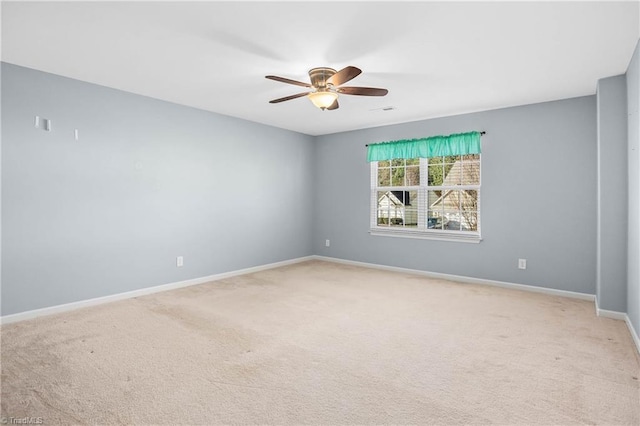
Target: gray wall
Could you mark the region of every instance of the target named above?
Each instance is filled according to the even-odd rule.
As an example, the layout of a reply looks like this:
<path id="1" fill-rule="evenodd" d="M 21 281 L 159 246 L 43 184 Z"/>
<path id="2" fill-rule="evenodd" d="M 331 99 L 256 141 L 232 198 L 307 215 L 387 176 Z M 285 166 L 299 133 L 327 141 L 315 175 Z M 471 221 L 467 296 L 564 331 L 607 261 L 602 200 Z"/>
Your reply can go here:
<path id="1" fill-rule="evenodd" d="M 628 134 L 628 219 L 627 298 L 627 313 L 635 329 L 636 333 L 640 333 L 640 109 L 640 55 L 639 48 L 637 45 L 626 74 L 627 92 Z"/>
<path id="2" fill-rule="evenodd" d="M 312 254 L 312 171 L 314 166 L 313 137 L 135 95 L 4 63 L 2 69 L 2 311 L 4 315 L 295 258 Z M 36 114 L 53 120 L 51 133 L 33 127 Z M 184 256 L 184 268 L 175 267 L 178 255 Z M 74 129 L 79 129 L 80 141 L 73 140 Z"/>
<path id="3" fill-rule="evenodd" d="M 368 129 L 318 137 L 316 150 L 317 160 L 316 176 L 317 192 L 314 243 L 315 253 L 338 258 L 531 285 L 594 294 L 596 289 L 596 131 L 596 96 L 588 96 L 566 100 Z M 482 141 L 482 188 L 481 205 L 483 241 L 478 244 L 373 236 L 368 233 L 370 212 L 370 170 L 366 158 L 365 144 L 391 140 L 461 132 L 481 129 L 487 132 Z M 517 258 L 528 258 L 527 270 L 517 270 Z M 331 239 L 331 247 L 324 247 L 325 239 Z"/>
<path id="4" fill-rule="evenodd" d="M 597 107 L 598 141 L 597 147 L 598 167 L 597 206 L 598 210 L 597 225 L 597 292 L 598 306 L 602 309 L 622 312 L 626 312 L 627 306 L 627 182 L 627 118 L 626 77 L 622 75 L 599 80 L 597 88 Z"/>
<path id="5" fill-rule="evenodd" d="M 601 80 L 597 99 L 593 96 L 348 132 L 316 138 L 2 63 L 2 311 L 4 315 L 315 254 L 395 266 L 596 294 L 603 309 L 626 311 L 639 330 L 640 299 L 639 282 L 640 120 L 638 109 L 640 80 L 637 51 L 626 76 L 621 76 Z M 370 142 L 483 129 L 482 243 L 476 244 L 369 236 L 369 166 L 364 145 Z M 626 285 L 619 265 L 624 255 L 625 226 L 614 226 L 614 222 L 627 220 L 614 206 L 628 196 L 628 262 Z M 47 133 L 32 126 L 35 114 L 53 120 L 53 130 Z M 625 184 L 618 161 L 622 155 L 628 158 L 628 195 L 618 193 Z M 620 144 L 624 138 L 620 115 L 629 108 L 628 147 Z M 528 270 L 517 270 L 517 258 L 528 258 Z M 184 268 L 174 266 L 177 255 L 185 256 Z M 80 132 L 79 142 L 72 137 L 76 127 Z M 598 184 L 601 205 L 593 194 Z"/>

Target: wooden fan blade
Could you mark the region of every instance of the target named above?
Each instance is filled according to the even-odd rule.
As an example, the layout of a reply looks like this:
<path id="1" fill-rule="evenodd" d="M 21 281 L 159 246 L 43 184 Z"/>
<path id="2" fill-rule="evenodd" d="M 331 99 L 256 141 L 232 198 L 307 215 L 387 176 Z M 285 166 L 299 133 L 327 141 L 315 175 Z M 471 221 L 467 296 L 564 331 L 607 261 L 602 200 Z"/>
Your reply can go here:
<path id="1" fill-rule="evenodd" d="M 265 78 L 281 82 L 310 88 L 313 87 L 311 84 L 298 81 L 289 79 L 282 77 L 270 75 L 266 76 L 265 77 Z"/>
<path id="2" fill-rule="evenodd" d="M 338 86 L 343 84 L 351 80 L 363 72 L 359 68 L 351 66 L 347 66 L 335 74 L 326 81 L 334 86 Z"/>
<path id="3" fill-rule="evenodd" d="M 349 95 L 372 96 L 384 96 L 388 93 L 387 89 L 378 88 L 360 87 L 342 87 L 337 89 L 338 93 Z"/>
<path id="4" fill-rule="evenodd" d="M 278 103 L 294 99 L 308 95 L 311 92 L 302 92 L 304 93 L 300 93 L 281 98 L 275 99 L 268 102 L 270 103 Z"/>
<path id="5" fill-rule="evenodd" d="M 337 99 L 327 108 L 325 109 L 330 110 L 334 110 L 339 108 L 339 104 Z"/>

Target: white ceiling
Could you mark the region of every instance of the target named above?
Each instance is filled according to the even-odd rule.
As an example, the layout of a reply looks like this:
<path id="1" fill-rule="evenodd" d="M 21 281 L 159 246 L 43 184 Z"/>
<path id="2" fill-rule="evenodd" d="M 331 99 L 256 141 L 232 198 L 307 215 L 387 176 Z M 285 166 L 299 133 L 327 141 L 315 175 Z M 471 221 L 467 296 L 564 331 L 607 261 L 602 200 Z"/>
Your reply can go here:
<path id="1" fill-rule="evenodd" d="M 593 94 L 599 78 L 625 73 L 639 34 L 638 2 L 499 2 L 254 2 L 93 2 L 46 3 L 2 2 L 2 60 L 12 63 L 160 99 L 309 134 L 315 135 Z M 341 96 L 338 111 L 320 111 L 304 97 L 278 104 L 269 104 L 268 100 L 301 92 L 304 88 L 264 79 L 269 73 L 308 82 L 307 70 L 320 65 L 339 69 L 348 65 L 358 66 L 364 73 L 346 85 L 389 88 L 387 97 Z M 396 108 L 390 112 L 381 109 L 389 106 Z"/>

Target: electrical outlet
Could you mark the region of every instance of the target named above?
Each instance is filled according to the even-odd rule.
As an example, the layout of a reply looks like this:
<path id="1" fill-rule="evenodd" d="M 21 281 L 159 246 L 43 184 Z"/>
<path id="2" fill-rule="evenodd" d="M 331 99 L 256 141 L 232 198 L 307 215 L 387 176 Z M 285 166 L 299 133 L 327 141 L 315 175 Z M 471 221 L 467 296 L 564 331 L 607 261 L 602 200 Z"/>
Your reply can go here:
<path id="1" fill-rule="evenodd" d="M 525 270 L 527 266 L 527 260 L 525 259 L 518 259 L 518 269 L 520 269 Z"/>
<path id="2" fill-rule="evenodd" d="M 183 256 L 178 256 L 176 259 L 176 266 L 178 267 L 182 267 L 184 265 L 184 261 Z"/>
<path id="3" fill-rule="evenodd" d="M 326 247 L 330 247 L 330 240 L 328 239 L 326 239 L 325 244 Z"/>

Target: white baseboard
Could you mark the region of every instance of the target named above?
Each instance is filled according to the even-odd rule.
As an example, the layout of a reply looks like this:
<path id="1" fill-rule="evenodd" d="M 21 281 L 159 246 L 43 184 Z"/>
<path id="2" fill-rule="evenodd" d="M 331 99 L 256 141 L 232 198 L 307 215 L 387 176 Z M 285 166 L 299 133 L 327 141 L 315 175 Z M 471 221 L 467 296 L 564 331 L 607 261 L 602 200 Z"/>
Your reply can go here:
<path id="1" fill-rule="evenodd" d="M 639 354 L 640 354 L 640 338 L 632 323 L 631 322 L 630 318 L 625 313 L 625 321 L 631 334 L 632 338 L 634 341 Z"/>
<path id="2" fill-rule="evenodd" d="M 390 271 L 406 273 L 434 278 L 466 283 L 490 285 L 505 288 L 545 294 L 572 298 L 590 301 L 595 301 L 595 295 L 583 293 L 561 290 L 533 286 L 492 280 L 440 273 L 397 267 L 348 260 L 316 255 L 311 257 L 318 260 L 357 266 L 359 266 Z"/>
<path id="3" fill-rule="evenodd" d="M 637 350 L 640 355 L 640 339 L 627 313 L 616 311 L 605 310 L 599 308 L 597 297 L 595 301 L 596 312 L 597 316 L 601 316 L 601 317 L 624 321 L 626 324 L 637 349 Z"/>
<path id="4" fill-rule="evenodd" d="M 597 309 L 597 316 L 613 319 L 617 320 L 626 321 L 627 315 L 627 314 L 622 312 L 605 310 L 601 309 Z"/>
<path id="5" fill-rule="evenodd" d="M 7 324 L 39 317 L 107 303 L 115 301 L 137 297 L 170 290 L 196 285 L 232 277 L 261 271 L 302 262 L 314 259 L 313 255 L 304 257 L 297 258 L 228 272 L 166 284 L 95 298 L 54 306 L 12 314 L 0 317 L 0 324 Z"/>
<path id="6" fill-rule="evenodd" d="M 619 320 L 626 321 L 627 315 L 626 313 L 617 311 L 605 310 L 600 308 L 599 305 L 597 297 L 596 296 L 595 303 L 595 307 L 597 316 Z"/>

